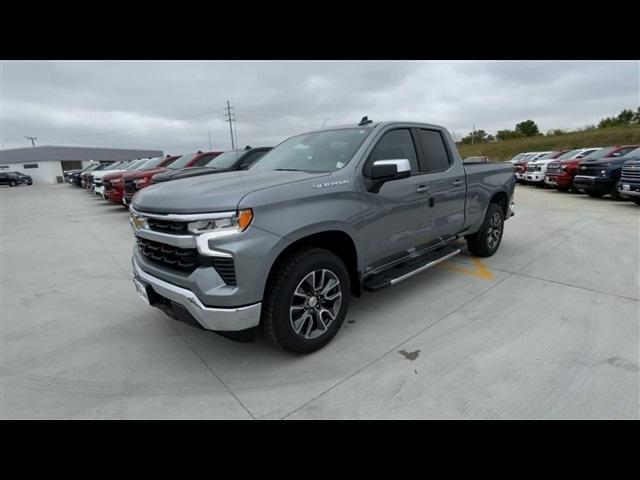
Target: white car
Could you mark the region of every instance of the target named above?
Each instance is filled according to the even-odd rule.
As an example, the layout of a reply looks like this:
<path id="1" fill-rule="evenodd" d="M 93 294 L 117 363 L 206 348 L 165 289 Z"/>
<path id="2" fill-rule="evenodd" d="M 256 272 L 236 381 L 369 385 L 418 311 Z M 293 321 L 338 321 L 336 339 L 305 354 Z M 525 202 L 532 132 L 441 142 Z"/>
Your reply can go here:
<path id="1" fill-rule="evenodd" d="M 516 168 L 515 174 L 518 181 L 522 183 L 526 183 L 526 171 L 528 162 L 533 161 L 546 154 L 550 152 L 525 152 L 520 158 L 515 161 L 520 165 L 520 169 Z"/>

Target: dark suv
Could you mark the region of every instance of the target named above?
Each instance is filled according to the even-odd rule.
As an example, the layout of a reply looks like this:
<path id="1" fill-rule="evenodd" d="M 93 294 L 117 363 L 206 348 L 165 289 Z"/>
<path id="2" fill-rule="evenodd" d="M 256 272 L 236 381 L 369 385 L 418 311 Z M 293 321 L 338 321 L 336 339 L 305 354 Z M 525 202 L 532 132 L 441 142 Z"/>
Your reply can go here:
<path id="1" fill-rule="evenodd" d="M 4 185 L 15 186 L 22 184 L 32 185 L 33 181 L 31 176 L 24 174 L 20 172 L 0 172 L 0 185 Z"/>

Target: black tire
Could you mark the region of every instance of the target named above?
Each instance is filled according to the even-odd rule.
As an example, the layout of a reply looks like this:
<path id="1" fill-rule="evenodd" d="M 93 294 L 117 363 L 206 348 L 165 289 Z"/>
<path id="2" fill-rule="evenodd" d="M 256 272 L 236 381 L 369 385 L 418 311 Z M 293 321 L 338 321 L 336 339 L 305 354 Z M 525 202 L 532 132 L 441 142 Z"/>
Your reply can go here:
<path id="1" fill-rule="evenodd" d="M 488 208 L 483 224 L 476 233 L 465 237 L 469 251 L 476 256 L 484 257 L 488 257 L 494 254 L 500 245 L 504 230 L 504 214 L 502 206 L 495 203 L 491 203 Z M 496 233 L 496 224 L 499 229 Z"/>
<path id="2" fill-rule="evenodd" d="M 589 196 L 593 198 L 600 198 L 605 194 L 595 191 L 586 190 L 585 193 Z"/>
<path id="3" fill-rule="evenodd" d="M 11 181 L 10 186 L 12 187 L 16 187 L 17 185 L 18 184 L 14 181 Z"/>
<path id="4" fill-rule="evenodd" d="M 610 193 L 611 198 L 616 201 L 624 201 L 627 199 L 621 196 L 617 187 L 617 183 L 616 185 L 615 183 Z"/>
<path id="5" fill-rule="evenodd" d="M 568 192 L 569 190 L 569 188 L 565 187 L 556 187 L 556 191 L 557 190 L 561 192 Z"/>
<path id="6" fill-rule="evenodd" d="M 540 183 L 535 183 L 536 188 L 546 188 L 546 186 L 544 182 Z"/>
<path id="7" fill-rule="evenodd" d="M 313 247 L 304 247 L 292 253 L 280 263 L 270 277 L 263 304 L 261 322 L 267 339 L 286 351 L 300 353 L 310 353 L 324 347 L 338 332 L 345 318 L 350 302 L 350 281 L 348 272 L 342 260 L 330 251 Z M 322 286 L 329 286 L 336 278 L 340 282 L 326 292 L 334 296 L 340 292 L 339 299 L 329 300 L 317 292 L 306 297 L 295 292 L 310 290 L 309 277 L 315 289 L 317 282 Z M 331 317 L 323 317 L 324 312 L 335 317 L 325 326 L 324 318 L 330 321 Z M 299 313 L 297 320 L 292 310 L 296 308 Z M 299 332 L 294 329 L 295 322 L 299 322 Z M 315 305 L 321 305 L 332 305 L 324 309 Z M 328 284 L 324 284 L 325 275 L 328 279 Z M 316 281 L 321 278 L 321 282 Z"/>
<path id="8" fill-rule="evenodd" d="M 640 198 L 632 198 L 632 200 L 635 204 L 640 206 Z"/>

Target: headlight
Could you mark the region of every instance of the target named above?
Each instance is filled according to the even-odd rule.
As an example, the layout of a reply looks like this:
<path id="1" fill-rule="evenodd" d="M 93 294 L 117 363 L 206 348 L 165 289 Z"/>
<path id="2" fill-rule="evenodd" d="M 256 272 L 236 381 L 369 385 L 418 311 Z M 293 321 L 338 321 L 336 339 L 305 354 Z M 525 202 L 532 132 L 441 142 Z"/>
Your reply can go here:
<path id="1" fill-rule="evenodd" d="M 133 182 L 134 184 L 138 186 L 143 185 L 149 182 L 150 178 L 151 177 L 143 177 L 145 178 L 135 179 Z"/>
<path id="2" fill-rule="evenodd" d="M 600 173 L 601 176 L 606 176 L 607 172 L 607 170 L 601 170 Z"/>
<path id="3" fill-rule="evenodd" d="M 218 215 L 214 218 L 192 222 L 187 225 L 187 229 L 192 233 L 196 235 L 207 233 L 207 238 L 219 238 L 238 234 L 245 230 L 250 224 L 253 217 L 252 209 L 244 209 L 236 212 L 226 212 Z"/>

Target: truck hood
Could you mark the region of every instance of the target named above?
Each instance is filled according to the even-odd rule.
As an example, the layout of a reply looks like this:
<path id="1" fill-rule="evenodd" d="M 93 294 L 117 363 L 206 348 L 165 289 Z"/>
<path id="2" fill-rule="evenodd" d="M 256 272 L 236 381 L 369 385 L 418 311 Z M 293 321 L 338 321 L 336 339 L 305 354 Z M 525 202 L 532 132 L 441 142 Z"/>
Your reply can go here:
<path id="1" fill-rule="evenodd" d="M 161 182 L 203 175 L 221 173 L 229 171 L 228 169 L 217 169 L 209 167 L 193 167 L 176 170 L 170 170 L 159 174 L 154 177 L 154 182 Z"/>
<path id="2" fill-rule="evenodd" d="M 207 175 L 178 179 L 173 181 L 156 184 L 139 191 L 133 198 L 132 204 L 135 209 L 143 212 L 158 213 L 202 213 L 235 210 L 241 199 L 249 193 L 330 175 L 324 172 L 314 173 L 298 171 L 277 171 L 273 170 L 261 171 L 231 171 L 220 175 Z"/>

